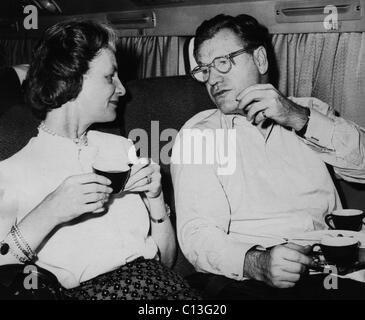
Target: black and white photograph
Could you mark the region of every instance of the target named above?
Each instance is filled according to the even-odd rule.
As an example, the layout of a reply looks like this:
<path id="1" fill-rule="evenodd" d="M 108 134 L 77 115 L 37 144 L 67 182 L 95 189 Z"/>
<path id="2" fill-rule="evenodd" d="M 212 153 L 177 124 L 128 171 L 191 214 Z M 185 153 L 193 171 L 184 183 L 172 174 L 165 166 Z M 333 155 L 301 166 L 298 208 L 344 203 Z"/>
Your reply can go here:
<path id="1" fill-rule="evenodd" d="M 232 319 L 231 313 L 241 305 L 232 301 L 365 300 L 365 0 L 0 0 L 0 300 L 128 300 L 134 303 L 116 302 L 117 307 L 129 306 L 129 312 L 139 318 L 199 319 L 202 315 Z"/>

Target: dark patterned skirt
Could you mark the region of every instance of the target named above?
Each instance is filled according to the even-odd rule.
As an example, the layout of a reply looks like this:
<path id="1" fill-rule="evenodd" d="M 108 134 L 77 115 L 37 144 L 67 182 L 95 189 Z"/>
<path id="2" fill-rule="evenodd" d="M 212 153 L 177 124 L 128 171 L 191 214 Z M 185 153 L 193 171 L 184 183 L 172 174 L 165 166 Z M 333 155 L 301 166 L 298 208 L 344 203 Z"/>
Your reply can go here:
<path id="1" fill-rule="evenodd" d="M 200 299 L 200 295 L 188 285 L 182 277 L 155 260 L 146 260 L 141 257 L 115 270 L 107 273 L 82 283 L 78 287 L 64 291 L 65 296 L 69 299 L 76 300 L 196 300 Z"/>

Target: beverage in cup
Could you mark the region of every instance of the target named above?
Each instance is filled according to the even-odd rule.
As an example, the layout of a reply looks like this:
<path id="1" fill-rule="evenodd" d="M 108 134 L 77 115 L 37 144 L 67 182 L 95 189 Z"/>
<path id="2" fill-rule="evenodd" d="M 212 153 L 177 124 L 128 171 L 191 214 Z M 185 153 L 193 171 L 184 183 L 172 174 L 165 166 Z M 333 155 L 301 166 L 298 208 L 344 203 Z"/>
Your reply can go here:
<path id="1" fill-rule="evenodd" d="M 107 178 L 112 182 L 110 186 L 113 190 L 113 194 L 119 193 L 124 190 L 126 184 L 129 178 L 131 169 L 130 168 L 130 164 L 122 161 L 120 158 L 111 159 L 107 159 L 102 157 L 98 157 L 93 165 L 93 169 L 96 174 L 101 175 Z"/>

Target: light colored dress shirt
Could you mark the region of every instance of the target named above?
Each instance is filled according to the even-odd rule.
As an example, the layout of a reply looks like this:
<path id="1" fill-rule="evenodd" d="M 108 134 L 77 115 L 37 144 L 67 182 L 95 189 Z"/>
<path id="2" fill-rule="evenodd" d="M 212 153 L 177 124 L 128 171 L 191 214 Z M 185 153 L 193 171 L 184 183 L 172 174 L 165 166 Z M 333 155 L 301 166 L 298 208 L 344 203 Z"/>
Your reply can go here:
<path id="1" fill-rule="evenodd" d="M 139 194 L 131 193 L 122 193 L 112 198 L 107 213 L 94 213 L 73 224 L 68 224 L 58 229 L 43 242 L 39 251 L 37 264 L 55 274 L 62 285 L 67 288 L 76 287 L 82 282 L 114 269 L 141 256 L 147 259 L 155 258 L 157 251 L 157 246 L 149 234 L 150 222 L 148 212 Z M 92 164 L 98 152 L 109 152 L 118 150 L 122 161 L 126 161 L 132 142 L 122 137 L 90 130 L 87 135 L 88 145 L 77 145 L 69 139 L 51 135 L 40 130 L 38 136 L 31 139 L 23 149 L 10 158 L 0 163 L 0 188 L 4 202 L 12 203 L 12 210 L 8 210 L 7 214 L 0 213 L 1 222 L 0 229 L 0 239 L 5 237 L 15 219 L 19 221 L 25 216 L 49 194 L 53 191 L 69 176 L 92 172 Z"/>
<path id="2" fill-rule="evenodd" d="M 335 209 L 342 208 L 339 197 L 323 159 L 327 160 L 332 156 L 332 162 L 345 166 L 349 164 L 341 159 L 341 151 L 333 152 L 333 138 L 338 136 L 333 132 L 322 139 L 309 122 L 307 134 L 311 139 L 307 140 L 297 136 L 295 132 L 276 124 L 268 128 L 265 136 L 243 116 L 235 115 L 226 115 L 218 110 L 208 110 L 200 113 L 188 121 L 180 132 L 174 145 L 171 169 L 175 192 L 175 202 L 177 214 L 177 234 L 182 251 L 198 271 L 220 274 L 236 280 L 244 280 L 243 269 L 244 258 L 247 251 L 256 245 L 268 246 L 281 243 L 269 240 L 271 236 L 277 239 L 309 231 L 327 228 L 324 222 L 324 216 Z M 216 160 L 211 164 L 187 164 L 183 159 L 185 138 L 191 128 L 201 130 L 234 130 L 236 134 L 235 145 L 236 169 L 230 174 L 217 174 L 222 162 Z M 324 108 L 319 100 L 302 100 L 300 104 L 309 105 L 313 108 L 318 104 Z M 310 121 L 320 121 L 321 114 L 313 109 Z M 219 146 L 222 140 L 216 139 L 215 144 L 216 149 L 223 150 L 225 146 Z M 336 119 L 330 118 L 328 126 L 336 125 Z M 202 150 L 206 147 L 207 141 L 202 139 Z"/>
<path id="3" fill-rule="evenodd" d="M 365 129 L 353 122 L 342 118 L 335 115 L 334 108 L 316 98 L 290 98 L 295 102 L 311 109 L 311 114 L 305 136 L 305 142 L 318 152 L 323 161 L 333 166 L 336 175 L 347 181 L 359 183 L 365 183 Z"/>

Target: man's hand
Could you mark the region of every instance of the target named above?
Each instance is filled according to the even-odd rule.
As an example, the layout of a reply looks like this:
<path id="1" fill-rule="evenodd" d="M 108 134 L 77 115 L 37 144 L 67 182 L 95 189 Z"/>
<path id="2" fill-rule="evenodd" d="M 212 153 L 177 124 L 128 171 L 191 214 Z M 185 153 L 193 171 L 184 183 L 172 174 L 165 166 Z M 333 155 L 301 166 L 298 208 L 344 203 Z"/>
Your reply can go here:
<path id="1" fill-rule="evenodd" d="M 238 95 L 236 99 L 239 103 L 238 108 L 246 116 L 248 121 L 254 121 L 254 123 L 258 124 L 262 122 L 267 118 L 271 119 L 283 126 L 290 127 L 299 132 L 304 126 L 308 120 L 309 111 L 308 109 L 297 104 L 285 97 L 270 84 L 257 84 L 249 87 L 244 90 Z"/>
<path id="2" fill-rule="evenodd" d="M 266 283 L 271 286 L 281 288 L 289 288 L 294 286 L 299 280 L 302 274 L 306 272 L 308 266 L 313 265 L 313 259 L 306 255 L 311 251 L 311 246 L 305 246 L 305 247 L 292 243 L 287 243 L 289 244 L 274 246 L 271 250 L 265 251 L 252 250 L 247 252 L 244 263 L 244 274 L 249 277 Z"/>

